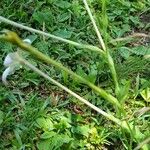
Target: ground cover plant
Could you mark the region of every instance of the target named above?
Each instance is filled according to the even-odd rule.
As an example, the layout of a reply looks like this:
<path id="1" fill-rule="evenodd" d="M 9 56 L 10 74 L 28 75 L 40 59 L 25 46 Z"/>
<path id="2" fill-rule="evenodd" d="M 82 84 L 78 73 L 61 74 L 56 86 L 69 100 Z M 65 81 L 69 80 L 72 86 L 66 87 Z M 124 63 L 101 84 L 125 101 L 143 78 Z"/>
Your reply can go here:
<path id="1" fill-rule="evenodd" d="M 0 142 L 1 149 L 86 149 L 149 149 L 150 133 L 149 105 L 150 97 L 150 86 L 149 77 L 150 73 L 149 24 L 149 1 L 126 1 L 122 0 L 106 1 L 77 1 L 58 1 L 54 0 L 46 1 L 26 1 L 20 0 L 16 2 L 9 1 L 1 1 L 0 18 L 1 23 L 0 28 L 2 30 L 0 48 L 1 46 L 1 64 L 8 53 L 15 64 L 19 62 L 18 67 L 22 64 L 24 68 L 18 69 L 9 79 L 9 83 L 6 87 L 2 83 L 0 89 L 1 93 L 0 98 L 1 107 L 0 115 L 1 137 Z M 43 34 L 39 36 L 32 28 L 53 34 Z M 13 22 L 9 22 L 5 17 L 22 24 L 27 27 L 21 27 Z M 31 46 L 20 39 L 29 39 L 33 42 Z M 1 75 L 5 67 L 1 66 Z M 44 78 L 52 81 L 48 83 Z M 22 50 L 29 51 L 30 55 Z M 85 105 L 76 99 L 81 100 Z M 49 76 L 42 73 L 46 72 Z M 43 78 L 37 74 L 44 76 Z M 27 26 L 32 27 L 28 29 Z M 61 82 L 65 87 L 60 84 Z M 43 60 L 43 64 L 40 60 Z M 52 78 L 58 81 L 52 80 Z"/>

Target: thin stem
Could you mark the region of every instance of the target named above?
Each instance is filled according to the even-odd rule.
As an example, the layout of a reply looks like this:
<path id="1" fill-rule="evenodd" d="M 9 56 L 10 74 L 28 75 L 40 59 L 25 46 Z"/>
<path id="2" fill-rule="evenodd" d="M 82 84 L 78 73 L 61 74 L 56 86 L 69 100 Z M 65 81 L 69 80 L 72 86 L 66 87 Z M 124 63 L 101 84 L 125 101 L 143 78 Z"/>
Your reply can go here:
<path id="1" fill-rule="evenodd" d="M 87 80 L 80 76 L 75 73 L 62 65 L 62 64 L 57 62 L 44 54 L 39 51 L 35 48 L 31 46 L 24 43 L 21 43 L 21 45 L 17 45 L 21 48 L 27 51 L 33 55 L 34 56 L 45 62 L 49 64 L 51 64 L 60 69 L 61 70 L 63 70 L 72 76 L 72 78 L 75 78 L 92 88 L 92 89 L 100 94 L 100 96 L 107 100 L 115 105 L 117 105 L 117 107 L 121 108 L 121 106 L 116 98 L 109 94 L 104 91 L 103 89 L 99 88 Z"/>
<path id="2" fill-rule="evenodd" d="M 118 95 L 120 90 L 118 81 L 117 76 L 117 74 L 115 68 L 114 62 L 111 56 L 112 55 L 110 55 L 108 50 L 106 50 L 106 47 L 101 35 L 99 30 L 96 24 L 96 21 L 95 21 L 93 16 L 92 15 L 90 8 L 88 5 L 87 0 L 83 0 L 83 1 L 85 5 L 85 7 L 87 11 L 92 23 L 96 33 L 98 37 L 100 43 L 104 51 L 106 51 L 105 55 L 107 56 L 108 64 L 111 71 L 112 76 L 115 86 L 115 91 L 116 95 Z"/>
<path id="3" fill-rule="evenodd" d="M 47 63 L 47 64 L 51 64 L 60 69 L 61 70 L 63 70 L 72 76 L 72 78 L 76 78 L 77 79 L 81 82 L 87 85 L 96 92 L 102 97 L 110 102 L 119 108 L 122 109 L 122 107 L 116 98 L 109 94 L 104 90 L 103 89 L 96 86 L 84 78 L 78 75 L 72 71 L 65 67 L 60 63 L 59 63 L 47 56 L 30 45 L 27 44 L 22 41 L 15 32 L 8 31 L 5 35 L 6 36 L 1 36 L 0 39 L 2 39 L 10 42 L 17 45 L 17 46 L 26 51 L 27 51 L 34 56 L 39 59 Z"/>
<path id="4" fill-rule="evenodd" d="M 137 147 L 135 148 L 134 149 L 134 150 L 138 150 L 142 148 L 145 150 L 148 150 L 147 146 L 148 146 L 149 143 L 150 145 L 150 137 L 148 137 L 148 138 L 143 141 L 144 142 L 139 143 Z"/>
<path id="5" fill-rule="evenodd" d="M 128 132 L 130 133 L 130 125 L 129 127 L 126 121 L 122 121 L 119 119 L 115 117 L 109 113 L 109 114 L 104 111 L 101 109 L 97 107 L 91 103 L 87 100 L 77 94 L 66 87 L 50 77 L 46 74 L 40 70 L 24 59 L 18 55 L 19 56 L 15 59 L 19 59 L 18 60 L 21 64 L 25 64 L 27 66 L 32 70 L 38 74 L 44 77 L 44 78 L 48 80 L 59 87 L 64 90 L 68 93 L 76 98 L 94 110 L 108 119 L 112 121 L 120 126 Z"/>
<path id="6" fill-rule="evenodd" d="M 135 38 L 149 38 L 150 36 L 150 35 L 143 33 L 134 33 L 134 34 L 124 37 L 117 38 L 110 41 L 109 43 L 113 43 L 118 42 L 130 40 L 134 39 L 135 41 Z"/>
<path id="7" fill-rule="evenodd" d="M 46 79 L 48 80 L 59 87 L 67 92 L 82 102 L 94 110 L 101 114 L 108 119 L 114 122 L 120 126 L 122 125 L 122 124 L 121 120 L 120 120 L 116 118 L 112 115 L 107 113 L 99 108 L 92 104 L 87 100 L 83 98 L 69 89 L 58 82 L 50 77 L 46 74 L 34 66 L 24 59 L 20 57 L 19 57 L 18 61 L 19 60 L 21 64 L 25 64 L 27 66 L 31 69 L 38 74 L 42 76 Z"/>
<path id="8" fill-rule="evenodd" d="M 83 0 L 83 2 L 87 11 L 92 23 L 98 37 L 98 38 L 103 50 L 106 51 L 106 47 L 103 40 L 101 35 L 99 31 L 93 16 L 87 2 L 87 0 Z"/>
<path id="9" fill-rule="evenodd" d="M 112 76 L 115 86 L 115 91 L 116 95 L 118 95 L 120 90 L 118 81 L 117 76 L 116 70 L 115 67 L 114 62 L 109 52 L 109 50 L 107 50 L 106 54 L 107 52 L 107 56 L 109 68 L 111 71 Z"/>
<path id="10" fill-rule="evenodd" d="M 0 22 L 3 22 L 19 28 L 27 30 L 31 32 L 32 32 L 45 36 L 61 41 L 72 45 L 76 46 L 80 48 L 87 49 L 92 51 L 101 52 L 99 53 L 103 54 L 103 51 L 99 48 L 95 46 L 91 45 L 78 43 L 73 41 L 69 40 L 53 35 L 49 33 L 44 32 L 39 30 L 34 29 L 30 27 L 20 24 L 5 18 L 1 16 L 0 17 Z"/>

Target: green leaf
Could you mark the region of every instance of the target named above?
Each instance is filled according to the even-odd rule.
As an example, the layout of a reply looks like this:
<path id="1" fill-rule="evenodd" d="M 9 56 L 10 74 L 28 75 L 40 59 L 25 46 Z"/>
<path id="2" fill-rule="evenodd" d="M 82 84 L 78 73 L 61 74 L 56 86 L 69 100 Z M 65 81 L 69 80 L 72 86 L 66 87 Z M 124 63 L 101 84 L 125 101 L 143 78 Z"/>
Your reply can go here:
<path id="1" fill-rule="evenodd" d="M 69 31 L 65 29 L 60 29 L 53 32 L 53 34 L 57 36 L 59 36 L 63 38 L 67 38 L 65 39 L 70 38 L 71 38 L 72 34 L 72 31 Z"/>
<path id="2" fill-rule="evenodd" d="M 63 0 L 58 0 L 54 2 L 54 6 L 55 5 L 58 7 L 62 8 L 62 9 L 71 7 L 71 3 L 68 2 Z"/>
<path id="3" fill-rule="evenodd" d="M 48 54 L 49 49 L 48 44 L 47 42 L 43 41 L 38 41 L 40 42 L 36 42 L 35 45 L 38 49 L 46 54 Z"/>
<path id="4" fill-rule="evenodd" d="M 41 135 L 41 139 L 48 139 L 56 135 L 57 133 L 52 131 L 48 132 L 50 131 L 46 131 Z"/>
<path id="5" fill-rule="evenodd" d="M 71 17 L 70 13 L 64 13 L 60 15 L 59 15 L 57 19 L 58 19 L 59 22 L 63 22 L 67 20 Z"/>
<path id="6" fill-rule="evenodd" d="M 14 131 L 18 144 L 19 147 L 23 146 L 22 145 L 22 141 L 19 133 L 19 129 L 15 129 Z"/>
<path id="7" fill-rule="evenodd" d="M 63 135 L 56 135 L 52 140 L 52 144 L 51 142 L 50 149 L 48 150 L 59 150 L 57 149 L 61 148 L 61 147 L 64 143 L 65 145 L 71 141 L 72 140 L 74 140 L 67 135 L 61 134 Z"/>
<path id="8" fill-rule="evenodd" d="M 39 12 L 35 12 L 32 17 L 33 17 L 33 21 L 34 20 L 41 24 L 42 26 L 44 21 L 47 25 L 47 22 L 49 24 L 53 23 L 52 22 L 53 17 L 51 12 L 45 11 L 47 12 L 43 12 L 37 11 Z"/>
<path id="9" fill-rule="evenodd" d="M 90 129 L 88 125 L 82 125 L 84 126 L 79 126 L 75 129 L 76 133 L 83 135 L 87 137 L 88 137 Z"/>
<path id="10" fill-rule="evenodd" d="M 44 130 L 48 130 L 49 131 L 54 129 L 53 124 L 51 120 L 52 119 L 46 118 L 47 119 L 43 118 L 38 118 L 36 121 L 38 127 L 42 128 Z"/>
<path id="11" fill-rule="evenodd" d="M 120 88 L 119 99 L 122 104 L 124 103 L 128 96 L 130 87 L 130 81 L 126 81 L 126 83 L 124 85 L 120 86 Z"/>
<path id="12" fill-rule="evenodd" d="M 125 59 L 128 59 L 130 55 L 129 48 L 125 47 L 121 47 L 119 50 L 120 55 Z"/>
<path id="13" fill-rule="evenodd" d="M 95 65 L 91 65 L 90 68 L 89 72 L 87 76 L 86 78 L 85 76 L 86 79 L 94 84 L 96 82 L 97 74 L 97 69 Z"/>
<path id="14" fill-rule="evenodd" d="M 145 101 L 150 102 L 150 88 L 146 87 L 148 88 L 145 89 L 141 92 L 140 93 L 141 95 Z"/>
<path id="15" fill-rule="evenodd" d="M 50 150 L 51 140 L 50 139 L 46 139 L 46 140 L 39 141 L 37 144 L 37 146 L 38 150 Z"/>
<path id="16" fill-rule="evenodd" d="M 139 18 L 138 16 L 130 16 L 129 18 L 132 22 L 133 23 L 135 24 L 133 25 L 138 25 L 140 23 Z"/>
<path id="17" fill-rule="evenodd" d="M 57 150 L 61 148 L 62 145 L 63 147 L 63 144 L 67 144 L 68 143 L 72 140 L 74 140 L 67 135 L 62 134 L 60 135 L 61 134 L 56 134 L 56 135 L 50 138 L 51 139 L 41 140 L 41 141 L 37 143 L 37 146 L 39 150 Z"/>
<path id="18" fill-rule="evenodd" d="M 70 119 L 67 118 L 62 116 L 60 122 L 54 126 L 58 129 L 60 129 L 64 130 L 71 127 L 70 123 Z"/>
<path id="19" fill-rule="evenodd" d="M 148 47 L 143 46 L 140 46 L 130 49 L 130 53 L 131 52 L 137 55 L 143 55 L 141 56 L 145 55 L 149 55 L 150 53 L 150 48 Z"/>
<path id="20" fill-rule="evenodd" d="M 66 73 L 66 72 L 62 70 L 62 75 L 64 83 L 67 83 L 68 81 L 68 77 L 69 79 L 68 73 Z"/>

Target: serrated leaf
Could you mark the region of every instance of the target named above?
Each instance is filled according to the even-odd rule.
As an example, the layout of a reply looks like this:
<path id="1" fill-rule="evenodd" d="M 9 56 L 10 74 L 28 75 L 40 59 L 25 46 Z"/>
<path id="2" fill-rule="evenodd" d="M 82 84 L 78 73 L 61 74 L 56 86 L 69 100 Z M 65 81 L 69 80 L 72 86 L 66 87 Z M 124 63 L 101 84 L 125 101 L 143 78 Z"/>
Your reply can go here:
<path id="1" fill-rule="evenodd" d="M 55 149 L 56 150 L 62 146 L 63 144 L 67 144 L 68 143 L 72 140 L 74 140 L 67 135 L 62 134 L 60 135 L 56 135 L 52 140 L 52 144 L 51 142 L 50 149 L 48 150 L 54 150 Z"/>
<path id="2" fill-rule="evenodd" d="M 63 130 L 71 127 L 70 123 L 70 119 L 67 118 L 62 116 L 60 122 L 54 126 L 59 129 L 63 129 Z"/>
<path id="3" fill-rule="evenodd" d="M 48 54 L 49 46 L 48 48 L 48 43 L 44 41 L 38 41 L 40 42 L 36 42 L 35 45 L 38 49 L 46 54 Z"/>
<path id="4" fill-rule="evenodd" d="M 97 67 L 96 69 L 94 65 L 90 66 L 91 69 L 90 70 L 88 75 L 87 75 L 86 79 L 94 84 L 96 80 L 97 76 Z"/>
<path id="5" fill-rule="evenodd" d="M 140 46 L 130 49 L 130 53 L 131 52 L 137 55 L 143 55 L 141 56 L 145 55 L 149 55 L 150 53 L 150 48 L 143 46 Z"/>
<path id="6" fill-rule="evenodd" d="M 60 148 L 63 144 L 67 144 L 68 143 L 72 140 L 74 140 L 67 135 L 61 134 L 56 134 L 56 135 L 50 138 L 51 139 L 42 140 L 39 142 L 38 142 L 37 146 L 39 150 L 56 150 Z"/>
<path id="7" fill-rule="evenodd" d="M 52 19 L 53 19 L 51 12 L 43 12 L 37 11 L 39 12 L 36 12 L 32 15 L 33 19 L 34 20 L 35 20 L 42 25 L 44 23 L 42 22 L 48 23 L 52 23 Z"/>

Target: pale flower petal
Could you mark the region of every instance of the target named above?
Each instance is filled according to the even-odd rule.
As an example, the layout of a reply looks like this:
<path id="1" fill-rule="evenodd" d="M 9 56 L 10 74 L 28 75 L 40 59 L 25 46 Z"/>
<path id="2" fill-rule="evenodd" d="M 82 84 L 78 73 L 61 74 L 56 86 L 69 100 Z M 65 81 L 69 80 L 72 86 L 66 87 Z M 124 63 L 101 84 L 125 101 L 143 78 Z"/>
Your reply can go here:
<path id="1" fill-rule="evenodd" d="M 8 67 L 9 66 L 13 63 L 13 60 L 11 56 L 11 53 L 9 53 L 5 58 L 4 62 L 4 66 Z"/>
<path id="2" fill-rule="evenodd" d="M 26 43 L 31 44 L 32 43 L 30 39 L 24 39 L 23 41 Z"/>
<path id="3" fill-rule="evenodd" d="M 10 67 L 6 68 L 7 69 L 3 72 L 2 77 L 2 81 L 5 85 L 9 84 L 7 82 L 7 76 L 11 74 L 12 74 L 13 70 L 11 67 Z"/>

